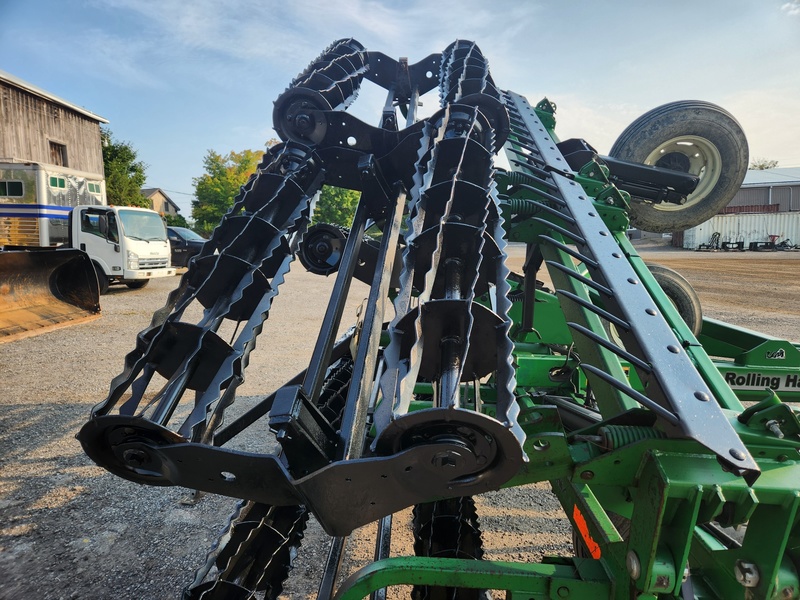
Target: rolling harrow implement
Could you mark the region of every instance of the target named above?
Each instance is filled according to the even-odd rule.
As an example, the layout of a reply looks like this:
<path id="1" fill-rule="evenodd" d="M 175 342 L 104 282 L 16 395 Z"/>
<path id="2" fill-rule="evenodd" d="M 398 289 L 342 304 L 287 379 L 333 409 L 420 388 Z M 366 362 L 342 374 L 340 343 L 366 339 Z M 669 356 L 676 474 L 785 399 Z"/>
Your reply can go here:
<path id="1" fill-rule="evenodd" d="M 489 599 L 493 590 L 510 598 L 799 598 L 800 421 L 790 403 L 800 396 L 798 346 L 703 318 L 689 285 L 673 271 L 645 264 L 625 236 L 631 222 L 656 231 L 690 226 L 716 213 L 738 188 L 747 165 L 747 144 L 737 122 L 720 107 L 696 101 L 665 104 L 629 126 L 606 158 L 582 140 L 560 141 L 555 134 L 555 106 L 546 99 L 536 104 L 495 85 L 485 57 L 474 43 L 461 40 L 415 64 L 367 50 L 352 38 L 333 43 L 305 69 L 276 101 L 272 122 L 283 142 L 271 148 L 162 309 L 157 312 L 78 436 L 87 454 L 101 466 L 126 479 L 149 485 L 176 485 L 242 499 L 184 593 L 185 600 L 279 598 L 311 514 L 331 537 L 330 556 L 319 585 L 318 598 L 385 598 L 392 585 L 410 585 L 413 599 Z M 230 416 L 248 361 L 296 253 L 309 270 L 336 278 L 308 367 L 250 409 Z M 573 528 L 575 555 L 528 563 L 485 560 L 474 496 L 483 492 L 548 480 Z M 358 190 L 362 195 L 349 230 L 310 222 L 314 198 L 324 184 Z M 355 528 L 378 521 L 375 561 L 341 582 L 338 570 L 347 537 Z M 370 126 L 347 112 L 365 79 L 388 91 L 378 126 Z M 413 508 L 414 556 L 390 556 L 392 513 Z M 367 282 L 370 296 L 354 328 L 337 339 L 352 279 Z M 226 449 L 225 445 L 251 426 L 273 434 L 279 450 L 273 454 Z M 507 243 L 525 243 L 526 259 L 521 274 L 506 266 Z M 438 88 L 441 108 L 428 117 L 419 117 L 420 96 Z M 555 291 L 536 280 L 546 268 Z"/>

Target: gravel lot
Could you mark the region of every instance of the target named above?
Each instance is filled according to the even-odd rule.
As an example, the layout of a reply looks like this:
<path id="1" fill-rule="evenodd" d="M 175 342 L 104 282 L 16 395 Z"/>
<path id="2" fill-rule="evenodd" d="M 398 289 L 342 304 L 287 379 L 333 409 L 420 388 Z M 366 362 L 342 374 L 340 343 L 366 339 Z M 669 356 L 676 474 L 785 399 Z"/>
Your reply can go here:
<path id="1" fill-rule="evenodd" d="M 105 397 L 110 380 L 122 370 L 124 355 L 132 349 L 136 334 L 148 324 L 153 311 L 161 306 L 178 279 L 156 280 L 140 291 L 114 287 L 102 300 L 103 316 L 95 321 L 0 345 L 0 369 L 4 392 L 0 408 L 0 599 L 120 598 L 143 599 L 178 598 L 235 504 L 232 499 L 207 496 L 194 506 L 181 505 L 186 489 L 142 487 L 110 475 L 86 458 L 74 437 L 94 405 Z M 696 287 L 708 315 L 785 338 L 800 340 L 800 253 L 712 254 L 670 250 L 652 246 L 640 250 L 647 259 L 679 270 Z M 240 391 L 243 405 L 270 391 L 302 369 L 313 344 L 332 280 L 295 272 L 283 286 Z M 478 500 L 488 557 L 527 561 L 547 553 L 569 551 L 565 520 L 545 485 L 485 495 Z M 285 598 L 315 597 L 316 574 L 326 555 L 325 538 L 312 522 Z M 347 569 L 369 562 L 373 551 L 367 540 L 370 528 L 364 528 L 349 545 Z M 394 552 L 409 552 L 408 510 L 395 518 Z M 367 290 L 359 283 L 352 295 L 346 314 L 352 316 Z M 244 441 L 261 446 L 258 436 Z"/>

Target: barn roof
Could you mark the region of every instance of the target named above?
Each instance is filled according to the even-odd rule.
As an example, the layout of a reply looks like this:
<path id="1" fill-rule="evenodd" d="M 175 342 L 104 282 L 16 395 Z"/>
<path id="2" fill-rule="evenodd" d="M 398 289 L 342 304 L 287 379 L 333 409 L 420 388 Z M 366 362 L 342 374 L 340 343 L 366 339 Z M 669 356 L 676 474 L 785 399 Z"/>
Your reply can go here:
<path id="1" fill-rule="evenodd" d="M 100 123 L 109 123 L 108 120 L 86 109 L 69 102 L 54 95 L 0 69 L 0 81 L 4 81 L 16 87 L 72 110 Z"/>

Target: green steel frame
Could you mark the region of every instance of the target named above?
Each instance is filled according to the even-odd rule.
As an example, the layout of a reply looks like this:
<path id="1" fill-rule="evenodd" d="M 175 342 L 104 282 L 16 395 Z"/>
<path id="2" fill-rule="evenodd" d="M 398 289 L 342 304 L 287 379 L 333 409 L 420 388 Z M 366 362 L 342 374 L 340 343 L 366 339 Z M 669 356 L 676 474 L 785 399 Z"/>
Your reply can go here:
<path id="1" fill-rule="evenodd" d="M 511 310 L 518 399 L 522 407 L 519 419 L 527 437 L 524 449 L 530 459 L 507 487 L 548 480 L 576 534 L 578 556 L 571 558 L 550 557 L 538 564 L 413 557 L 384 557 L 350 576 L 335 597 L 352 600 L 397 584 L 505 590 L 508 599 L 521 600 L 572 598 L 687 598 L 710 599 L 800 597 L 800 419 L 788 402 L 800 401 L 800 351 L 797 345 L 707 318 L 697 339 L 693 335 L 626 236 L 631 198 L 611 184 L 606 166 L 593 160 L 575 175 L 628 261 L 719 403 L 726 418 L 757 462 L 762 473 L 752 485 L 720 464 L 712 452 L 693 439 L 668 439 L 645 409 L 614 385 L 596 378 L 591 384 L 579 364 L 588 358 L 614 378 L 643 393 L 645 388 L 632 365 L 600 344 L 583 344 L 580 354 L 572 350 L 576 340 L 568 321 L 584 323 L 595 334 L 613 338 L 613 333 L 595 311 L 564 301 L 548 289 L 536 289 L 534 319 L 526 325 L 521 302 Z M 538 210 L 542 190 L 526 183 L 524 166 L 496 175 L 506 226 L 507 241 L 527 243 L 529 262 L 546 265 L 556 288 L 569 291 L 589 305 L 601 302 L 593 288 L 565 272 L 582 272 L 582 265 L 576 260 L 561 215 Z M 554 106 L 545 99 L 534 110 L 556 142 Z M 561 415 L 570 404 L 591 424 L 575 429 L 566 426 Z M 479 409 L 492 417 L 492 381 L 481 384 Z M 513 132 L 506 145 L 510 157 L 520 153 Z M 559 244 L 542 243 L 542 235 L 557 239 Z M 521 293 L 523 284 L 513 279 L 511 287 Z M 431 392 L 419 387 L 419 398 Z"/>

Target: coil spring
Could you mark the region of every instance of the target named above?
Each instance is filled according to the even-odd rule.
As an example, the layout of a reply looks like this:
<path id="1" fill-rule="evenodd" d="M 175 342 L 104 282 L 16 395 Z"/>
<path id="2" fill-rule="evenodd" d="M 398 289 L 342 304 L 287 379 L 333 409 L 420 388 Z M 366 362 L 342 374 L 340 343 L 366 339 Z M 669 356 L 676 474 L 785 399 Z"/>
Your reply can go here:
<path id="1" fill-rule="evenodd" d="M 638 426 L 607 425 L 599 429 L 598 432 L 603 438 L 603 446 L 609 450 L 613 450 L 633 443 L 639 441 L 649 439 L 661 439 L 666 437 L 665 433 L 650 427 Z"/>
<path id="2" fill-rule="evenodd" d="M 524 172 L 518 171 L 507 171 L 504 175 L 510 186 L 522 184 L 533 185 L 537 185 L 542 184 L 540 180 Z"/>
<path id="3" fill-rule="evenodd" d="M 533 216 L 540 212 L 541 210 L 537 204 L 525 198 L 508 198 L 503 200 L 504 206 L 508 207 L 510 214 L 526 216 Z"/>

